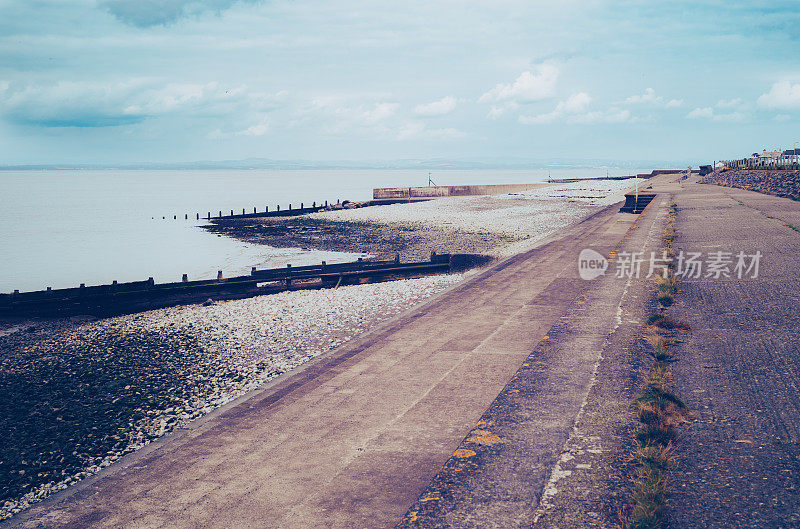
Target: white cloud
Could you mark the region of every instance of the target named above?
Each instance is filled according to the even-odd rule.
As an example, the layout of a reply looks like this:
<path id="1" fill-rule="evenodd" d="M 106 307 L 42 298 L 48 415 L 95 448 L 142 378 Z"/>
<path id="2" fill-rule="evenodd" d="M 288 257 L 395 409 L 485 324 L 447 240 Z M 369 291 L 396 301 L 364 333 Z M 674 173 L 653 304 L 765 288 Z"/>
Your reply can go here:
<path id="1" fill-rule="evenodd" d="M 686 116 L 689 119 L 710 119 L 714 116 L 714 112 L 712 107 L 705 107 L 703 108 L 696 108 L 688 113 Z"/>
<path id="2" fill-rule="evenodd" d="M 497 105 L 492 105 L 488 113 L 487 112 L 487 117 L 491 119 L 496 119 L 508 112 L 516 110 L 520 106 L 515 102 L 512 101 Z"/>
<path id="3" fill-rule="evenodd" d="M 240 115 L 258 109 L 262 114 L 274 107 L 275 101 L 273 95 L 249 93 L 245 86 L 225 87 L 215 82 L 204 84 L 171 83 L 163 84 L 151 79 L 135 79 L 125 82 L 111 83 L 63 82 L 50 85 L 12 85 L 0 93 L 0 113 L 15 122 L 49 127 L 104 127 L 136 124 L 148 119 L 166 116 L 199 117 L 218 119 L 234 116 L 238 120 Z"/>
<path id="4" fill-rule="evenodd" d="M 464 132 L 454 128 L 446 128 L 428 129 L 425 123 L 417 121 L 408 121 L 401 126 L 396 136 L 398 140 L 408 140 L 431 139 L 446 140 L 460 138 L 466 136 Z"/>
<path id="5" fill-rule="evenodd" d="M 446 96 L 440 100 L 425 104 L 417 105 L 414 109 L 414 114 L 418 116 L 423 116 L 428 117 L 445 115 L 450 113 L 457 107 L 457 100 L 451 96 Z"/>
<path id="6" fill-rule="evenodd" d="M 667 102 L 666 107 L 669 108 L 677 108 L 682 106 L 685 100 L 681 99 L 671 99 L 671 100 Z"/>
<path id="7" fill-rule="evenodd" d="M 789 110 L 800 109 L 800 83 L 793 84 L 789 81 L 780 81 L 772 85 L 770 91 L 760 96 L 757 101 L 758 105 L 764 108 Z"/>
<path id="8" fill-rule="evenodd" d="M 604 111 L 595 111 L 583 114 L 579 114 L 571 116 L 567 119 L 567 123 L 622 123 L 635 121 L 630 111 L 626 109 L 611 108 Z"/>
<path id="9" fill-rule="evenodd" d="M 651 104 L 657 104 L 662 102 L 663 98 L 660 96 L 656 96 L 653 88 L 647 88 L 644 94 L 629 96 L 625 101 L 626 104 L 640 104 L 644 103 Z"/>
<path id="10" fill-rule="evenodd" d="M 236 133 L 237 135 L 242 136 L 253 136 L 257 137 L 262 136 L 269 130 L 269 118 L 265 115 L 259 122 L 243 130 Z"/>
<path id="11" fill-rule="evenodd" d="M 775 116 L 775 121 L 782 122 L 786 122 L 791 120 L 791 116 L 786 114 L 780 114 Z"/>
<path id="12" fill-rule="evenodd" d="M 362 117 L 365 122 L 369 124 L 374 124 L 384 120 L 394 115 L 399 105 L 395 103 L 384 103 L 376 103 L 373 108 L 363 112 Z"/>
<path id="13" fill-rule="evenodd" d="M 506 101 L 529 102 L 548 98 L 555 95 L 555 85 L 560 73 L 559 68 L 551 64 L 545 63 L 536 67 L 535 74 L 525 70 L 512 84 L 498 84 L 479 98 L 479 103 L 494 103 Z"/>
<path id="14" fill-rule="evenodd" d="M 700 108 L 696 108 L 687 114 L 685 118 L 692 119 L 704 119 L 721 122 L 738 122 L 746 120 L 748 116 L 746 113 L 739 111 L 724 113 L 720 114 L 715 111 L 713 107 L 704 107 Z"/>
<path id="15" fill-rule="evenodd" d="M 732 108 L 737 107 L 742 105 L 742 98 L 734 98 L 736 99 L 724 100 L 719 100 L 716 105 L 716 107 L 721 108 Z"/>
<path id="16" fill-rule="evenodd" d="M 524 124 L 542 124 L 551 123 L 564 116 L 580 114 L 586 112 L 591 102 L 591 98 L 586 92 L 581 92 L 571 95 L 567 100 L 559 102 L 553 111 L 535 116 L 519 116 L 518 121 Z"/>

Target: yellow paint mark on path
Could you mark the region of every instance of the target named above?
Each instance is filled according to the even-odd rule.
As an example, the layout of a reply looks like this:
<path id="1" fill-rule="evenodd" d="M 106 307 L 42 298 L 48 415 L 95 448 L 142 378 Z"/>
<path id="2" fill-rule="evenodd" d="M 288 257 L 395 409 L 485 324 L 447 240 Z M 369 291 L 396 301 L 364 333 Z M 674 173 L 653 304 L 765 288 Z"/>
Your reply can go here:
<path id="1" fill-rule="evenodd" d="M 487 430 L 476 430 L 472 432 L 472 436 L 467 439 L 467 441 L 484 446 L 490 446 L 502 442 L 502 439 L 500 437 L 493 434 Z"/>
<path id="2" fill-rule="evenodd" d="M 462 448 L 458 449 L 453 453 L 453 457 L 460 459 L 467 458 L 471 457 L 476 455 L 476 452 L 468 449 L 460 449 Z"/>

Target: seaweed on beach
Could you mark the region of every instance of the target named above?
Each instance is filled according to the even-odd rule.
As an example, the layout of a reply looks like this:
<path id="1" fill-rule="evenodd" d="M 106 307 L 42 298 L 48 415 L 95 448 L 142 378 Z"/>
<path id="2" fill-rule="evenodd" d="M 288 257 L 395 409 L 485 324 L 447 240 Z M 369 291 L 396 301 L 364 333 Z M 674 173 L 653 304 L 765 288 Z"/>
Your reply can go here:
<path id="1" fill-rule="evenodd" d="M 0 503 L 15 499 L 43 485 L 63 481 L 112 456 L 119 456 L 158 434 L 147 420 L 160 416 L 163 423 L 155 428 L 162 429 L 173 419 L 162 417 L 204 391 L 204 381 L 211 377 L 214 365 L 199 360 L 204 354 L 196 336 L 184 329 L 166 328 L 162 331 L 141 330 L 135 333 L 121 332 L 111 326 L 100 326 L 90 330 L 71 330 L 41 341 L 0 339 L 0 431 L 4 432 L 0 446 Z"/>

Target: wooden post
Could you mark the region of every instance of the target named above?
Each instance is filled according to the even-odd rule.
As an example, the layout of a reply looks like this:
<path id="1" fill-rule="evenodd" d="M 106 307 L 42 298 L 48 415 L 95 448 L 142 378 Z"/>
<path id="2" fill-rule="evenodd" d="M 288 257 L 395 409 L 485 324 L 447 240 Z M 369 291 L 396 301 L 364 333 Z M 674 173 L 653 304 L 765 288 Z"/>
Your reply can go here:
<path id="1" fill-rule="evenodd" d="M 395 264 L 399 264 L 400 260 L 399 252 L 395 254 L 395 258 L 394 260 Z"/>
<path id="2" fill-rule="evenodd" d="M 217 274 L 217 281 L 222 281 L 223 279 L 223 274 L 221 270 L 219 270 Z"/>
<path id="3" fill-rule="evenodd" d="M 312 208 L 316 208 L 316 202 L 314 202 L 316 201 L 312 202 Z"/>
<path id="4" fill-rule="evenodd" d="M 173 217 L 175 221 L 177 218 L 177 216 L 175 215 Z"/>
<path id="5" fill-rule="evenodd" d="M 81 283 L 80 286 L 81 289 L 85 288 L 85 283 Z"/>
<path id="6" fill-rule="evenodd" d="M 265 212 L 268 213 L 269 211 L 269 207 L 267 206 L 269 205 L 265 206 Z"/>
<path id="7" fill-rule="evenodd" d="M 256 267 L 254 266 L 252 267 L 251 268 L 251 275 L 254 275 L 256 271 Z"/>
<path id="8" fill-rule="evenodd" d="M 292 205 L 290 202 L 288 209 L 290 212 L 292 209 Z"/>
<path id="9" fill-rule="evenodd" d="M 303 202 L 301 202 L 300 207 L 301 210 L 304 209 L 304 205 Z"/>
<path id="10" fill-rule="evenodd" d="M 276 210 L 279 211 L 280 211 L 280 206 L 279 204 L 276 206 Z"/>
<path id="11" fill-rule="evenodd" d="M 252 208 L 254 209 L 253 213 L 256 214 L 257 212 L 257 211 L 256 207 Z"/>
<path id="12" fill-rule="evenodd" d="M 246 208 L 243 208 L 243 212 L 242 215 L 245 215 L 246 214 L 245 209 Z"/>
<path id="13" fill-rule="evenodd" d="M 187 281 L 188 283 L 188 275 L 184 273 L 182 276 L 182 282 L 186 283 Z"/>
<path id="14" fill-rule="evenodd" d="M 230 216 L 232 217 L 234 215 L 234 211 L 232 210 L 231 209 Z"/>
<path id="15" fill-rule="evenodd" d="M 48 286 L 47 288 L 46 286 L 46 290 L 49 292 L 52 292 L 52 287 Z"/>
<path id="16" fill-rule="evenodd" d="M 326 261 L 323 260 L 321 265 L 322 267 L 322 271 L 324 271 L 326 266 Z"/>
<path id="17" fill-rule="evenodd" d="M 148 280 L 149 285 L 152 286 L 154 285 L 154 281 L 153 277 L 149 277 Z"/>
<path id="18" fill-rule="evenodd" d="M 185 214 L 185 220 L 188 220 L 188 214 Z"/>
<path id="19" fill-rule="evenodd" d="M 211 219 L 211 215 L 209 210 L 208 215 L 207 219 L 208 218 L 209 221 Z"/>
<path id="20" fill-rule="evenodd" d="M 222 213 L 220 209 L 219 214 L 219 218 L 222 218 Z"/>
<path id="21" fill-rule="evenodd" d="M 325 203 L 325 207 L 328 207 L 328 202 L 326 199 Z"/>

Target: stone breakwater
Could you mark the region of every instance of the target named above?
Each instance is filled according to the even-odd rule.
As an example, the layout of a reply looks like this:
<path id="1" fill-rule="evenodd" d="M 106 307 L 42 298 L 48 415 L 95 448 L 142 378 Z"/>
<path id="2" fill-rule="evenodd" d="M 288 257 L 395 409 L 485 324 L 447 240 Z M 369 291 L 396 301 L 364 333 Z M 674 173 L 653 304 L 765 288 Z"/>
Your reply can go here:
<path id="1" fill-rule="evenodd" d="M 213 304 L 175 307 L 101 320 L 66 319 L 34 321 L 21 325 L 0 327 L 0 452 L 0 519 L 7 518 L 53 493 L 94 474 L 120 458 L 200 416 L 368 330 L 461 280 L 461 275 L 446 275 L 317 291 L 299 291 Z"/>
<path id="2" fill-rule="evenodd" d="M 700 183 L 712 184 L 746 189 L 772 195 L 790 198 L 794 200 L 800 200 L 800 171 L 796 170 L 731 170 L 723 172 L 715 171 L 700 179 Z"/>

